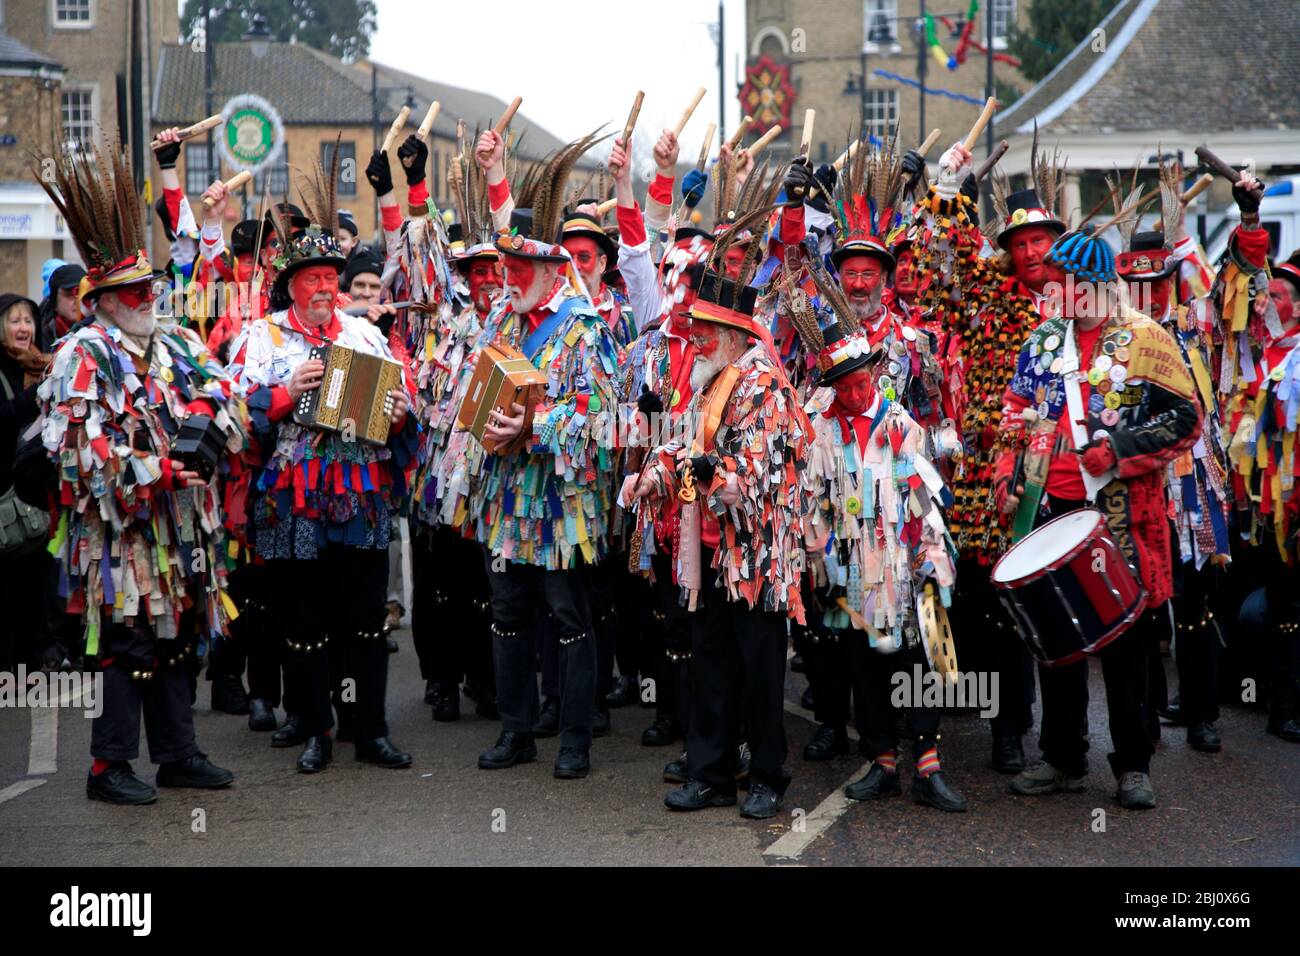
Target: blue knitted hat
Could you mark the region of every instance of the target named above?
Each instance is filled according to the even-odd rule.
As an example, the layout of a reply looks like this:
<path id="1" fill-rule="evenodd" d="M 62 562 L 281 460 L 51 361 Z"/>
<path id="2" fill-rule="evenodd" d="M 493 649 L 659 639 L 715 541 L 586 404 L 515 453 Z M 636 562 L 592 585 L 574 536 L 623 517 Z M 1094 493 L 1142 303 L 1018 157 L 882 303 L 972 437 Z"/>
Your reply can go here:
<path id="1" fill-rule="evenodd" d="M 1046 257 L 1046 261 L 1057 264 L 1064 271 L 1084 281 L 1095 282 L 1108 282 L 1116 280 L 1115 257 L 1108 243 L 1092 234 L 1092 227 L 1086 226 L 1080 230 L 1064 234 L 1055 241 Z"/>

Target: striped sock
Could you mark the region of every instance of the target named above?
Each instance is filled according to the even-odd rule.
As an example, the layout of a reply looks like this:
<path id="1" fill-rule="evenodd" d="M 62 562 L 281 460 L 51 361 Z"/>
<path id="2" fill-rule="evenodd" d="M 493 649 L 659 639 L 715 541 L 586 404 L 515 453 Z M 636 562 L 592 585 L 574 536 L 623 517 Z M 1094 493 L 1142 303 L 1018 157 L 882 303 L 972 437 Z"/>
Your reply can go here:
<path id="1" fill-rule="evenodd" d="M 916 760 L 916 769 L 918 774 L 923 777 L 927 777 L 941 769 L 939 756 L 935 747 L 931 746 Z"/>
<path id="2" fill-rule="evenodd" d="M 888 773 L 893 774 L 897 772 L 897 750 L 891 750 L 878 755 L 875 759 L 875 763 L 880 766 Z"/>

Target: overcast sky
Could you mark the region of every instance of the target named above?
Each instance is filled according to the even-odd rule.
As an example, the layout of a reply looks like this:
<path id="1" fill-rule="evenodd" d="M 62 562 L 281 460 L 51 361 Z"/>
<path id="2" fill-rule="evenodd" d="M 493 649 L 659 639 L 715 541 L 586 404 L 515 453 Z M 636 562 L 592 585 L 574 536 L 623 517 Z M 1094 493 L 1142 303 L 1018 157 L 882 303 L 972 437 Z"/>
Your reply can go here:
<path id="1" fill-rule="evenodd" d="M 699 85 L 708 90 L 682 137 L 682 157 L 697 154 L 708 124 L 718 119 L 716 48 L 707 25 L 717 20 L 717 0 L 654 0 L 650 3 L 599 0 L 377 0 L 378 14 L 370 55 L 377 62 L 443 82 L 491 93 L 508 102 L 517 94 L 523 97 L 521 111 L 563 140 L 574 140 L 608 119 L 613 129 L 624 123 L 638 88 L 646 93 L 638 124 L 638 146 L 647 147 L 645 133 L 674 125 Z M 743 54 L 745 0 L 725 0 L 725 54 L 728 87 L 727 128 L 733 131 L 739 118 L 735 93 L 737 54 Z"/>

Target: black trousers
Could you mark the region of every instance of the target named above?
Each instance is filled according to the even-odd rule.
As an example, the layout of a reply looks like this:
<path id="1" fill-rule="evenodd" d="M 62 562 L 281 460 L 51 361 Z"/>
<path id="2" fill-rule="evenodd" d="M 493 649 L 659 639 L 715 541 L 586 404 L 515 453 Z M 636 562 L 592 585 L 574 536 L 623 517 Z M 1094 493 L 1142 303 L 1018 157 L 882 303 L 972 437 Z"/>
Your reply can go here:
<path id="1" fill-rule="evenodd" d="M 899 740 L 896 716 L 901 709 L 913 737 L 913 757 L 918 759 L 935 744 L 941 717 L 941 709 L 937 707 L 912 706 L 913 695 L 906 694 L 902 708 L 895 708 L 892 697 L 895 693 L 894 673 L 901 672 L 907 675 L 906 689 L 911 687 L 918 664 L 923 675 L 930 670 L 922 645 L 886 654 L 871 648 L 866 635 L 855 630 L 838 631 L 839 640 L 849 660 L 855 696 L 859 702 L 857 725 L 863 754 L 874 757 L 897 749 Z"/>
<path id="2" fill-rule="evenodd" d="M 1241 625 L 1256 635 L 1255 640 L 1262 644 L 1268 670 L 1260 688 L 1266 693 L 1270 726 L 1279 726 L 1286 721 L 1300 719 L 1300 626 L 1300 611 L 1294 594 L 1280 588 L 1267 585 L 1251 593 L 1242 605 L 1240 612 Z"/>
<path id="3" fill-rule="evenodd" d="M 539 707 L 536 667 L 537 614 L 542 609 L 549 610 L 555 630 L 561 747 L 590 750 L 597 666 L 596 642 L 583 568 L 555 572 L 529 565 L 501 562 L 497 571 L 490 553 L 484 558 L 492 593 L 493 643 L 498 705 L 504 731 L 530 732 L 538 719 Z"/>
<path id="4" fill-rule="evenodd" d="M 433 529 L 413 519 L 411 523 L 412 587 L 411 629 L 422 679 L 439 683 L 450 693 L 456 693 L 463 676 L 478 688 L 490 691 L 493 685 L 490 600 L 491 592 L 484 569 L 481 545 L 444 527 Z"/>
<path id="5" fill-rule="evenodd" d="M 735 792 L 742 715 L 751 752 L 751 776 L 782 794 L 791 780 L 784 770 L 787 744 L 784 727 L 784 681 L 788 636 L 785 614 L 749 608 L 746 603 L 728 601 L 725 592 L 717 587 L 717 574 L 710 566 L 713 554 L 705 547 L 701 558 L 705 573 L 700 597 L 692 621 L 692 686 L 690 726 L 687 733 L 688 775 L 724 792 Z"/>
<path id="6" fill-rule="evenodd" d="M 57 578 L 57 569 L 52 576 L 53 558 L 41 547 L 33 552 L 17 556 L 12 555 L 0 556 L 0 610 L 4 620 L 0 627 L 0 671 L 14 672 L 19 663 L 39 668 L 44 653 L 51 642 L 50 622 L 46 597 Z"/>
<path id="7" fill-rule="evenodd" d="M 336 700 L 341 708 L 355 703 L 353 726 L 358 741 L 388 736 L 385 714 L 388 654 L 383 634 L 388 572 L 388 549 L 364 549 L 332 545 L 320 550 L 314 560 L 275 560 L 266 565 L 275 580 L 277 595 L 271 608 L 277 631 L 285 643 L 286 696 L 301 718 L 303 732 L 309 736 L 324 735 L 334 724 L 330 705 Z"/>
<path id="8" fill-rule="evenodd" d="M 680 601 L 680 587 L 673 582 L 671 560 L 666 554 L 655 554 L 651 559 L 655 580 L 654 585 L 659 613 L 656 627 L 649 630 L 646 651 L 647 661 L 653 663 L 656 716 L 676 718 L 686 733 L 689 729 L 691 718 L 690 709 L 692 677 L 691 671 L 692 617 Z"/>
<path id="9" fill-rule="evenodd" d="M 1219 660 L 1223 649 L 1216 615 L 1212 616 L 1210 600 L 1224 578 L 1224 570 L 1207 563 L 1201 569 L 1189 564 L 1181 566 L 1181 586 L 1173 601 L 1176 630 L 1173 651 L 1177 668 L 1180 713 L 1189 726 L 1204 722 L 1213 722 L 1219 718 Z M 1158 705 L 1167 702 L 1157 699 L 1153 702 Z"/>
<path id="10" fill-rule="evenodd" d="M 840 726 L 846 724 L 851 715 L 851 704 L 855 683 L 850 664 L 849 652 L 844 640 L 844 632 L 836 632 L 822 625 L 821 601 L 811 586 L 811 574 L 804 576 L 803 599 L 808 624 L 792 624 L 792 642 L 797 653 L 801 654 L 805 663 L 805 674 L 814 697 L 814 716 L 819 723 Z"/>
<path id="11" fill-rule="evenodd" d="M 140 727 L 142 713 L 151 762 L 157 764 L 170 763 L 186 759 L 198 752 L 192 715 L 189 674 L 185 662 L 172 666 L 164 662 L 148 680 L 135 680 L 124 667 L 113 664 L 103 667 L 102 714 L 93 720 L 91 732 L 91 754 L 93 758 L 113 761 L 134 760 L 139 756 Z M 108 624 L 100 640 L 107 642 L 109 628 L 125 630 L 125 625 Z"/>
<path id="12" fill-rule="evenodd" d="M 626 567 L 627 554 L 611 553 L 601 561 L 585 569 L 588 579 L 588 592 L 596 638 L 597 656 L 597 675 L 594 704 L 597 710 L 606 710 L 605 697 L 612 688 L 614 666 L 621 625 L 621 617 L 616 599 L 615 580 L 620 563 Z"/>
<path id="13" fill-rule="evenodd" d="M 961 560 L 957 565 L 953 623 L 955 648 L 962 670 L 997 674 L 1001 705 L 997 715 L 988 720 L 994 737 L 1018 737 L 1028 732 L 1033 725 L 1034 675 L 1033 661 L 1007 614 L 990 579 L 991 567 L 974 560 Z"/>

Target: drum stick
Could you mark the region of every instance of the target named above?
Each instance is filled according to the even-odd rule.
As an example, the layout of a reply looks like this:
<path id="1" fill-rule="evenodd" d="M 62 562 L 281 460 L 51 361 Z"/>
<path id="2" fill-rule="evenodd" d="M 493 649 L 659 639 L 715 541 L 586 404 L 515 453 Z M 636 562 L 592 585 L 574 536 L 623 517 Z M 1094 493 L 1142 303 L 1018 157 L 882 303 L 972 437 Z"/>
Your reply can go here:
<path id="1" fill-rule="evenodd" d="M 252 179 L 252 171 L 245 170 L 238 173 L 224 183 L 225 188 L 228 194 L 241 187 Z M 210 198 L 204 198 L 203 205 L 208 209 L 212 208 L 213 202 Z"/>
<path id="2" fill-rule="evenodd" d="M 683 113 L 678 123 L 674 128 L 674 134 L 679 137 L 694 111 L 706 93 L 706 88 L 701 85 L 698 89 L 689 105 Z"/>
<path id="3" fill-rule="evenodd" d="M 617 198 L 615 197 L 606 200 L 598 204 L 596 208 L 596 216 L 597 220 L 602 218 L 617 205 Z"/>
<path id="4" fill-rule="evenodd" d="M 495 125 L 494 130 L 498 136 L 503 136 L 520 106 L 522 102 L 522 96 L 516 96 Z"/>
<path id="5" fill-rule="evenodd" d="M 941 135 L 941 128 L 933 128 L 921 145 L 917 148 L 917 152 L 923 157 L 933 148 Z"/>
<path id="6" fill-rule="evenodd" d="M 778 124 L 772 127 L 756 140 L 748 149 L 752 158 L 756 159 L 760 152 L 773 140 L 782 133 L 782 127 Z"/>
<path id="7" fill-rule="evenodd" d="M 433 101 L 430 105 L 426 114 L 418 129 L 417 136 L 422 139 L 427 139 L 432 129 L 434 123 L 440 111 L 441 106 L 439 101 Z"/>
<path id="8" fill-rule="evenodd" d="M 995 147 L 992 153 L 980 166 L 976 172 L 976 181 L 982 181 L 992 170 L 1009 149 L 1009 143 L 1005 140 L 1001 140 Z"/>
<path id="9" fill-rule="evenodd" d="M 1199 160 L 1214 173 L 1235 184 L 1240 180 L 1240 174 L 1224 161 L 1205 146 L 1197 146 L 1194 152 Z"/>
<path id="10" fill-rule="evenodd" d="M 979 137 L 992 117 L 997 107 L 997 101 L 995 97 L 989 96 L 979 117 L 968 134 L 963 144 L 968 151 L 972 150 L 977 143 Z"/>
<path id="11" fill-rule="evenodd" d="M 728 142 L 729 148 L 734 151 L 738 148 L 745 134 L 753 121 L 753 117 L 749 115 L 744 116 L 735 132 Z"/>
<path id="12" fill-rule="evenodd" d="M 385 153 L 389 152 L 391 147 L 399 133 L 405 126 L 409 118 L 410 112 L 410 108 L 404 105 L 397 116 L 394 120 L 382 144 L 381 152 Z"/>
<path id="13" fill-rule="evenodd" d="M 181 142 L 195 137 L 221 124 L 223 118 L 221 114 L 215 114 L 190 126 L 178 130 L 178 137 Z M 156 137 L 151 144 L 151 148 L 158 149 L 161 144 Z"/>
<path id="14" fill-rule="evenodd" d="M 809 156 L 812 143 L 815 118 L 815 109 L 809 108 L 805 112 L 802 134 L 802 139 L 798 155 L 805 157 Z"/>
<path id="15" fill-rule="evenodd" d="M 712 143 L 713 138 L 716 131 L 716 124 L 710 121 L 701 149 L 698 160 L 696 169 L 702 171 L 707 160 Z"/>

